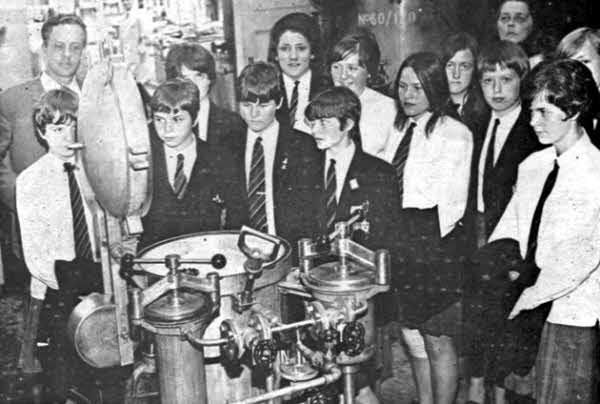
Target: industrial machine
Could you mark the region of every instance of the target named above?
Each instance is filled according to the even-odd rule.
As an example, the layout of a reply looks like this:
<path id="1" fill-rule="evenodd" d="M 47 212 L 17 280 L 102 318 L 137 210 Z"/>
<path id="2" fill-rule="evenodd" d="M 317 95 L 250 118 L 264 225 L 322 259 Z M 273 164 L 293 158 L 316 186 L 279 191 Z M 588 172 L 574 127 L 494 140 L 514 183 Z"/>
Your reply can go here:
<path id="1" fill-rule="evenodd" d="M 290 259 L 291 247 L 285 240 L 243 226 L 239 231 L 218 231 L 186 235 L 166 240 L 138 251 L 137 242 L 142 230 L 141 219 L 151 202 L 151 153 L 143 106 L 135 83 L 123 58 L 111 55 L 108 63 L 90 68 L 82 93 L 78 131 L 82 149 L 80 157 L 99 206 L 93 206 L 103 271 L 104 294 L 93 294 L 84 298 L 70 316 L 68 327 L 70 337 L 81 359 L 99 369 L 133 364 L 129 402 L 160 402 L 166 404 L 279 402 L 292 399 L 296 402 L 322 403 L 336 401 L 341 393 L 346 404 L 354 402 L 356 373 L 374 354 L 374 310 L 371 297 L 390 288 L 390 261 L 388 251 L 371 251 L 352 241 L 352 230 L 363 218 L 367 206 L 357 210 L 349 221 L 337 223 L 335 232 L 318 240 L 302 239 L 299 243 L 299 264 L 295 267 Z M 281 294 L 295 295 L 303 299 L 305 319 L 290 323 L 282 322 Z M 138 383 L 145 374 L 154 377 L 155 384 L 141 388 Z"/>

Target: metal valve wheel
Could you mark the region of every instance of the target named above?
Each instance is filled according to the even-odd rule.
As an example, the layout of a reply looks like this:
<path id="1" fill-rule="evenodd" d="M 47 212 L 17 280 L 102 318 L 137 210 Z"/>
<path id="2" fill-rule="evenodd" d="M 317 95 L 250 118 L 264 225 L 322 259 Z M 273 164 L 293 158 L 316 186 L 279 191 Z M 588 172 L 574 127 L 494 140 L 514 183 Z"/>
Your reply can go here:
<path id="1" fill-rule="evenodd" d="M 360 323 L 355 321 L 347 324 L 344 329 L 342 333 L 342 340 L 343 350 L 347 355 L 351 356 L 355 356 L 360 354 L 364 350 L 365 346 L 365 331 L 364 326 Z"/>

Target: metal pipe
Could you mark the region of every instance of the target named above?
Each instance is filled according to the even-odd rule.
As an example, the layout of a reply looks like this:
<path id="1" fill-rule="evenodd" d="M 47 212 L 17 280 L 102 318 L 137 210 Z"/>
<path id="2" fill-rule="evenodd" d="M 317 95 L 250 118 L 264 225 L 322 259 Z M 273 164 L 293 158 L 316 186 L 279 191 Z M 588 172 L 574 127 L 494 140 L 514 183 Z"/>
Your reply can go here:
<path id="1" fill-rule="evenodd" d="M 344 404 L 354 404 L 355 389 L 354 376 L 356 372 L 353 366 L 344 366 L 342 371 L 344 375 L 344 389 L 343 393 L 344 397 Z"/>
<path id="2" fill-rule="evenodd" d="M 228 342 L 230 340 L 227 338 L 204 339 L 195 337 L 190 333 L 186 333 L 185 336 L 188 341 L 193 345 L 198 346 L 215 346 L 222 345 Z"/>
<path id="3" fill-rule="evenodd" d="M 231 403 L 232 404 L 251 404 L 258 403 L 292 394 L 301 391 L 333 383 L 340 379 L 342 375 L 342 372 L 338 366 L 332 363 L 328 368 L 328 373 L 318 378 L 304 382 L 299 383 L 253 397 L 248 398 L 243 400 Z"/>
<path id="4" fill-rule="evenodd" d="M 271 330 L 272 333 L 277 332 L 279 332 L 291 329 L 298 328 L 309 325 L 312 325 L 316 323 L 316 319 L 306 319 L 308 320 L 304 320 L 293 323 L 287 324 L 282 324 L 278 326 L 272 327 Z"/>

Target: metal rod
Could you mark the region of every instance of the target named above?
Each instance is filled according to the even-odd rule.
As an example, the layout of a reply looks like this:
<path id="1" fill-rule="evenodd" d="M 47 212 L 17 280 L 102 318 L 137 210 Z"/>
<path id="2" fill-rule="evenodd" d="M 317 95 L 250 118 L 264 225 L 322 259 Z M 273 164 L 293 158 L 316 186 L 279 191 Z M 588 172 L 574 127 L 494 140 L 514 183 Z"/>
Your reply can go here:
<path id="1" fill-rule="evenodd" d="M 295 328 L 299 328 L 308 325 L 312 325 L 316 323 L 316 320 L 312 319 L 306 319 L 308 320 L 304 320 L 297 322 L 288 324 L 284 324 L 274 327 L 271 328 L 271 332 L 279 332 Z"/>
<path id="2" fill-rule="evenodd" d="M 344 404 L 354 404 L 355 387 L 354 378 L 355 371 L 347 371 L 344 368 Z"/>
<path id="3" fill-rule="evenodd" d="M 212 346 L 216 346 L 224 344 L 228 342 L 230 340 L 227 338 L 222 338 L 208 339 L 196 338 L 189 334 L 185 335 L 189 342 L 193 344 L 193 345 Z"/>
<path id="4" fill-rule="evenodd" d="M 132 261 L 137 264 L 164 264 L 166 259 L 162 258 L 137 258 Z M 190 258 L 186 258 L 184 259 L 180 259 L 179 262 L 181 264 L 212 264 L 212 259 Z"/>
<path id="5" fill-rule="evenodd" d="M 301 391 L 322 386 L 328 384 L 334 383 L 341 378 L 342 373 L 339 367 L 333 365 L 328 369 L 328 373 L 318 378 L 304 382 L 294 384 L 283 388 L 235 402 L 230 404 L 253 404 L 262 402 L 292 394 Z"/>

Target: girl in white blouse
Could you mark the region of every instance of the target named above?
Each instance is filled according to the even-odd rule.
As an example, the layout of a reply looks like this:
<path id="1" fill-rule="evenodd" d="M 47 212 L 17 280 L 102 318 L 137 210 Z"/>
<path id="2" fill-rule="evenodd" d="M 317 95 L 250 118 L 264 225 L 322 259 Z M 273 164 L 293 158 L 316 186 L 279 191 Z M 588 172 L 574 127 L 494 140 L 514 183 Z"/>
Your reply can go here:
<path id="1" fill-rule="evenodd" d="M 464 245 L 459 222 L 464 215 L 467 202 L 471 155 L 473 143 L 468 127 L 447 115 L 448 86 L 443 64 L 435 54 L 423 52 L 411 55 L 402 63 L 395 82 L 398 107 L 394 130 L 385 147 L 384 158 L 396 168 L 400 192 L 401 236 L 406 251 L 396 258 L 400 263 L 395 274 L 395 282 L 401 308 L 405 339 L 409 348 L 421 403 L 453 403 L 456 394 L 458 378 L 458 363 L 454 340 L 460 331 L 460 291 L 462 279 L 461 252 Z"/>
<path id="2" fill-rule="evenodd" d="M 361 102 L 361 117 L 359 125 L 361 135 L 360 139 L 362 148 L 366 153 L 382 158 L 386 142 L 393 128 L 394 117 L 396 116 L 396 106 L 393 99 L 368 87 L 377 77 L 380 58 L 380 50 L 374 35 L 367 31 L 358 31 L 355 33 L 346 35 L 334 46 L 329 56 L 327 65 L 334 85 L 348 87 L 358 96 Z"/>

